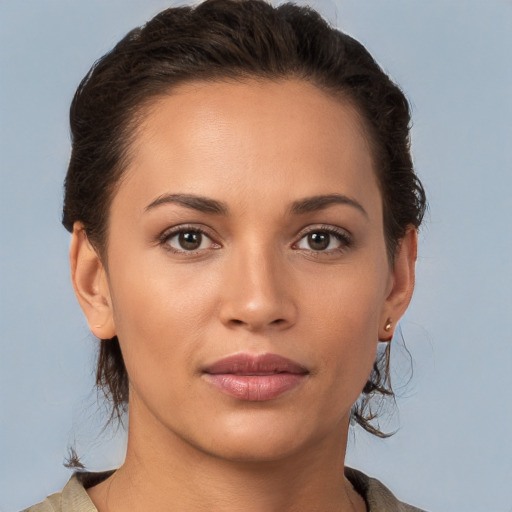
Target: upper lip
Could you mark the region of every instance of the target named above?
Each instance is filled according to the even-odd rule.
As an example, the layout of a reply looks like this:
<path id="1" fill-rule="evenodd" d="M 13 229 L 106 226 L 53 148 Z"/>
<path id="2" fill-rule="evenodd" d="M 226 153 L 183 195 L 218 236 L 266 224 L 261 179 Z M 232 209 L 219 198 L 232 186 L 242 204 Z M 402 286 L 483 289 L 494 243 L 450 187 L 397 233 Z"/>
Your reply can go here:
<path id="1" fill-rule="evenodd" d="M 211 374 L 259 375 L 268 375 L 280 373 L 306 374 L 309 373 L 307 369 L 298 363 L 277 354 L 270 354 L 254 355 L 246 353 L 240 353 L 223 358 L 204 368 L 204 373 Z"/>

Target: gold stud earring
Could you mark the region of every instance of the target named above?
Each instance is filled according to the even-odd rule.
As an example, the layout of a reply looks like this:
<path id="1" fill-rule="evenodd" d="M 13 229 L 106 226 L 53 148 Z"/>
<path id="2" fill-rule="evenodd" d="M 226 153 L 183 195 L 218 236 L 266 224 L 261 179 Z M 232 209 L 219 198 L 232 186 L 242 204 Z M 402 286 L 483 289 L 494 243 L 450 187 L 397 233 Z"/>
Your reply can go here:
<path id="1" fill-rule="evenodd" d="M 390 318 L 388 318 L 384 327 L 384 330 L 387 332 L 389 332 L 392 326 L 392 319 Z"/>

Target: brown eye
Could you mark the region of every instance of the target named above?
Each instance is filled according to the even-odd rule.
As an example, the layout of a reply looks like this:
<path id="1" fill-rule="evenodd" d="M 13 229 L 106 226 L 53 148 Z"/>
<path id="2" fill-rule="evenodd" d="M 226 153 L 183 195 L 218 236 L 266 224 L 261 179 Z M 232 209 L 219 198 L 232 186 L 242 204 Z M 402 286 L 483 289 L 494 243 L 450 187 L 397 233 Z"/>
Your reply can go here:
<path id="1" fill-rule="evenodd" d="M 182 229 L 167 236 L 163 242 L 175 252 L 188 252 L 212 248 L 216 248 L 216 246 L 209 237 L 200 230 L 188 229 Z"/>
<path id="2" fill-rule="evenodd" d="M 190 231 L 188 232 L 183 232 L 179 233 L 178 238 L 178 242 L 181 249 L 188 250 L 196 250 L 201 247 L 202 238 L 202 234 L 199 232 L 194 232 Z"/>
<path id="3" fill-rule="evenodd" d="M 308 244 L 311 249 L 316 251 L 320 251 L 324 250 L 328 248 L 331 240 L 331 234 L 324 232 L 315 232 L 307 235 Z"/>
<path id="4" fill-rule="evenodd" d="M 294 248 L 303 250 L 329 254 L 337 253 L 351 246 L 351 239 L 345 230 L 333 226 L 332 228 L 324 228 L 314 229 L 304 234 L 295 246 Z"/>

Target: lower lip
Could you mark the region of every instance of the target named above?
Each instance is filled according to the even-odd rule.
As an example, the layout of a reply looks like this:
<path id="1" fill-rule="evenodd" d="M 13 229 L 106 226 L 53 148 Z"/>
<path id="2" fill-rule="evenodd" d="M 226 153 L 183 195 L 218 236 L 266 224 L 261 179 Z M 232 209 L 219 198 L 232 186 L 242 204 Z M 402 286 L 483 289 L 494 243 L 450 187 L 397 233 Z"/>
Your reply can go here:
<path id="1" fill-rule="evenodd" d="M 251 401 L 265 401 L 275 399 L 290 390 L 300 385 L 305 379 L 307 374 L 282 373 L 263 375 L 210 374 L 203 374 L 209 382 L 225 394 L 240 400 Z"/>

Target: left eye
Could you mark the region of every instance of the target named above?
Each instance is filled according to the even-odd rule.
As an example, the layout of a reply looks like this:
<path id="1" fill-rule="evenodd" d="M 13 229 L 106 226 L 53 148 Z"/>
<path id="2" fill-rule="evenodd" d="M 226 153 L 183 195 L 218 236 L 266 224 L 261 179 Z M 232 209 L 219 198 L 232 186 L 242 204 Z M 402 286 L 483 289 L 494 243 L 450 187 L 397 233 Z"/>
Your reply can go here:
<path id="1" fill-rule="evenodd" d="M 192 230 L 183 230 L 173 233 L 166 239 L 165 243 L 173 249 L 177 251 L 194 251 L 208 248 L 212 246 L 212 240 L 207 235 L 200 231 L 196 230 Z"/>
<path id="2" fill-rule="evenodd" d="M 315 251 L 325 251 L 339 249 L 345 244 L 342 235 L 324 230 L 317 230 L 309 233 L 302 237 L 297 246 L 297 248 Z"/>

